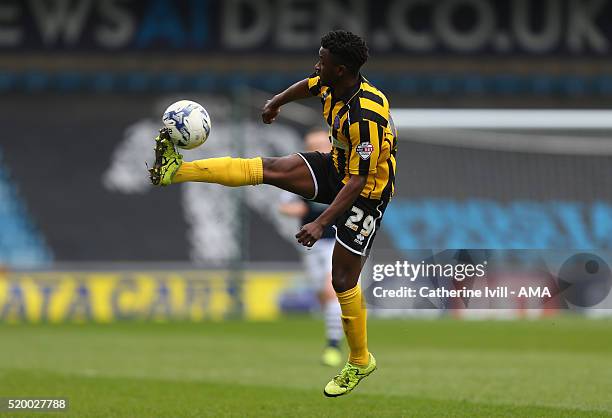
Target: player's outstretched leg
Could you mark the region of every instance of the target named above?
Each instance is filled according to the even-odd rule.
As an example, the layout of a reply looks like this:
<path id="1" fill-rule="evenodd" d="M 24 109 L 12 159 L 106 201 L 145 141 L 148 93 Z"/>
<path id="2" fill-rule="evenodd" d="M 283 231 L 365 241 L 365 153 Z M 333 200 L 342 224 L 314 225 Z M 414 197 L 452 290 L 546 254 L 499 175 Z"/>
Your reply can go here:
<path id="1" fill-rule="evenodd" d="M 368 351 L 367 344 L 366 310 L 362 300 L 361 289 L 358 280 L 361 269 L 361 257 L 349 251 L 336 242 L 333 258 L 332 282 L 337 293 L 342 312 L 342 322 L 347 342 L 350 349 L 349 360 L 339 374 L 334 377 L 324 388 L 324 394 L 329 397 L 335 397 L 345 395 L 352 391 L 362 380 L 373 372 L 377 367 L 375 357 Z"/>
<path id="2" fill-rule="evenodd" d="M 248 159 L 225 157 L 200 160 L 189 162 L 184 162 L 171 141 L 167 129 L 163 128 L 156 139 L 155 154 L 155 162 L 153 167 L 150 171 L 151 182 L 155 185 L 166 186 L 171 184 L 192 181 L 215 183 L 232 187 L 261 184 L 263 180 L 263 163 L 260 157 Z"/>
<path id="3" fill-rule="evenodd" d="M 149 170 L 152 183 L 159 186 L 166 186 L 172 184 L 187 182 L 199 182 L 214 183 L 230 187 L 234 187 L 250 185 L 269 184 L 309 198 L 313 196 L 315 187 L 311 174 L 304 160 L 297 154 L 282 157 L 264 158 L 259 157 L 246 159 L 227 157 L 205 159 L 188 162 L 183 160 L 170 139 L 169 134 L 164 127 L 156 139 L 154 167 Z"/>

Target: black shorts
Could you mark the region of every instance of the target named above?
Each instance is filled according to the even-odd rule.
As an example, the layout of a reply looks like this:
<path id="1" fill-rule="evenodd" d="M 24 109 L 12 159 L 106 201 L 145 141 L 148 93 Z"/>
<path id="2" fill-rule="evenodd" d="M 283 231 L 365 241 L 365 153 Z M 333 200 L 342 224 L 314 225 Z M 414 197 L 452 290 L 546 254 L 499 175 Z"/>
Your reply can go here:
<path id="1" fill-rule="evenodd" d="M 359 196 L 353 204 L 351 208 L 342 214 L 335 220 L 333 227 L 336 232 L 336 241 L 350 251 L 358 255 L 367 256 L 371 248 L 376 233 L 380 227 L 381 221 L 388 202 L 384 200 L 374 200 Z M 308 152 L 306 153 L 298 153 L 305 161 L 311 173 L 314 182 L 315 190 L 314 196 L 303 196 L 311 201 L 327 204 L 331 204 L 343 186 L 342 180 L 336 171 L 330 153 Z"/>

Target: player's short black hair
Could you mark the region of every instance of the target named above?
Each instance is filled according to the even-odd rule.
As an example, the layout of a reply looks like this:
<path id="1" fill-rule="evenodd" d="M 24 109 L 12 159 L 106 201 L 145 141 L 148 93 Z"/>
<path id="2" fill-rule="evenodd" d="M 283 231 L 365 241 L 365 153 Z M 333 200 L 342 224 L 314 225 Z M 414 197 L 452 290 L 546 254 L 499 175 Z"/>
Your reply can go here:
<path id="1" fill-rule="evenodd" d="M 360 37 L 348 31 L 340 30 L 334 30 L 324 35 L 321 39 L 321 47 L 329 50 L 339 64 L 345 65 L 352 74 L 357 74 L 362 66 L 368 60 L 368 48 L 365 41 Z"/>

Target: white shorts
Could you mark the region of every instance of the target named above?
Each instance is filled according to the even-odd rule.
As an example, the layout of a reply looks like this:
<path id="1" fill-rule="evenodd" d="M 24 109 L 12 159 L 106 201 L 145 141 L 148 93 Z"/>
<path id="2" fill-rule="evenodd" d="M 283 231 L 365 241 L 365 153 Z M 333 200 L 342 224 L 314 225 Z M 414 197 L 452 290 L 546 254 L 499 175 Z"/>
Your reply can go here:
<path id="1" fill-rule="evenodd" d="M 319 291 L 325 288 L 328 280 L 330 280 L 332 265 L 332 257 L 335 240 L 334 238 L 325 238 L 317 241 L 310 250 L 305 250 L 303 257 L 305 267 L 308 278 L 312 283 L 314 288 Z"/>

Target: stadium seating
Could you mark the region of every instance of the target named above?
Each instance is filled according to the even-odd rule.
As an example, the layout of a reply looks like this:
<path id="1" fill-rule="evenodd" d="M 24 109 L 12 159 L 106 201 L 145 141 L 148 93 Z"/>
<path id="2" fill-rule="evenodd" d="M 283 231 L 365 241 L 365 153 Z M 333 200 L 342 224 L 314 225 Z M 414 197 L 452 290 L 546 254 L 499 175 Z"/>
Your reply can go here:
<path id="1" fill-rule="evenodd" d="M 72 92 L 113 92 L 130 93 L 187 91 L 210 92 L 226 91 L 239 86 L 247 86 L 268 91 L 276 91 L 288 85 L 306 74 L 280 73 L 235 73 L 200 72 L 196 73 L 131 71 L 127 72 L 85 72 L 65 71 L 53 72 L 31 71 L 21 73 L 9 72 L 0 72 L 0 92 L 20 92 L 33 93 L 47 91 Z M 529 74 L 522 75 L 510 74 L 485 75 L 474 73 L 387 73 L 367 72 L 368 78 L 384 90 L 403 94 L 445 97 L 451 95 L 476 96 L 502 96 L 513 95 L 571 97 L 581 96 L 602 97 L 612 96 L 612 77 L 599 74 L 586 76 L 572 75 Z"/>

